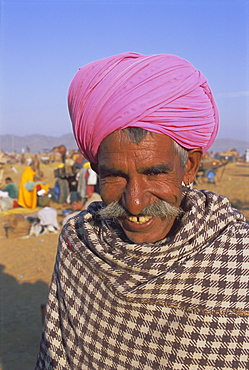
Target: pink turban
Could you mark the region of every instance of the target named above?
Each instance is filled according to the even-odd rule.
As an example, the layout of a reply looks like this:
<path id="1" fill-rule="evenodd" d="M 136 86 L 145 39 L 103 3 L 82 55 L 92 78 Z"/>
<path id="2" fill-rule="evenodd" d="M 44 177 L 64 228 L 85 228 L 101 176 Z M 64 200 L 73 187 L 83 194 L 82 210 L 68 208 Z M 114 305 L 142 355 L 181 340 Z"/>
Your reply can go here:
<path id="1" fill-rule="evenodd" d="M 97 153 L 102 140 L 112 132 L 129 127 L 139 127 L 149 131 L 167 135 L 187 149 L 200 148 L 205 152 L 212 144 L 217 134 L 219 123 L 218 111 L 211 91 L 205 77 L 188 62 L 176 56 L 164 54 L 154 55 L 143 55 L 135 53 L 124 53 L 90 63 L 78 70 L 71 83 L 68 96 L 69 111 L 77 144 L 85 157 L 92 162 L 97 162 Z"/>

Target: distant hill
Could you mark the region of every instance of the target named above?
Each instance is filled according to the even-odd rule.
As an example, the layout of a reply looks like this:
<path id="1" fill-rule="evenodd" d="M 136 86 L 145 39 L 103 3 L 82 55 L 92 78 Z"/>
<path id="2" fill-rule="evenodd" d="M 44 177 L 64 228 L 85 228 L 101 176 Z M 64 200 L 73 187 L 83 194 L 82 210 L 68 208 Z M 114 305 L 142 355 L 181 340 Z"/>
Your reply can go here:
<path id="1" fill-rule="evenodd" d="M 0 151 L 7 152 L 12 152 L 14 151 L 20 153 L 29 146 L 31 153 L 38 153 L 43 152 L 46 150 L 50 150 L 54 147 L 60 145 L 65 145 L 67 149 L 76 149 L 77 147 L 73 134 L 69 133 L 59 137 L 55 137 L 35 134 L 36 135 L 30 135 L 21 137 L 13 135 L 0 135 Z"/>
<path id="2" fill-rule="evenodd" d="M 76 143 L 72 133 L 70 133 L 59 137 L 55 137 L 42 135 L 30 135 L 21 137 L 13 135 L 0 135 L 0 151 L 6 152 L 10 152 L 15 151 L 19 153 L 28 146 L 31 153 L 37 153 L 42 152 L 45 150 L 50 150 L 54 147 L 60 145 L 65 145 L 67 149 L 77 149 Z M 220 152 L 227 150 L 235 149 L 242 155 L 244 154 L 246 149 L 249 149 L 249 143 L 243 141 L 230 139 L 220 139 L 218 138 L 209 150 L 215 153 Z"/>

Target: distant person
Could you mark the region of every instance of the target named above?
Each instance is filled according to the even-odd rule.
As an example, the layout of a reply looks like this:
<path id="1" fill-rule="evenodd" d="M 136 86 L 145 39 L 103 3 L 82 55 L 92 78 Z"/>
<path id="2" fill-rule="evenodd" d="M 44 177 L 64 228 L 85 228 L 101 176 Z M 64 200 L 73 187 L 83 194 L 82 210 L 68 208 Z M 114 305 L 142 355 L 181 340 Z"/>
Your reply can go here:
<path id="1" fill-rule="evenodd" d="M 22 175 L 21 178 L 19 190 L 18 202 L 19 206 L 32 209 L 36 207 L 37 205 L 37 191 L 42 189 L 47 193 L 49 189 L 49 185 L 45 183 L 41 180 L 40 172 L 36 170 L 35 162 L 33 162 L 29 165 L 31 166 L 27 166 Z"/>
<path id="2" fill-rule="evenodd" d="M 72 157 L 73 161 L 74 159 L 74 164 L 75 168 L 80 169 L 82 168 L 84 158 L 82 154 L 79 152 L 75 153 L 74 153 Z"/>
<path id="3" fill-rule="evenodd" d="M 71 209 L 66 211 L 70 211 L 69 212 L 66 216 L 62 222 L 62 225 L 65 225 L 68 220 L 72 217 L 76 216 L 79 213 L 84 209 L 88 209 L 87 208 L 92 202 L 101 201 L 101 198 L 99 194 L 94 192 L 87 200 L 86 202 L 82 200 L 82 199 L 79 193 L 77 192 L 75 192 L 70 194 L 70 205 Z"/>
<path id="4" fill-rule="evenodd" d="M 63 162 L 65 165 L 66 159 L 67 150 L 65 146 L 66 145 L 58 145 L 60 146 L 53 147 L 52 151 L 59 153 L 60 153 L 61 157 L 62 164 Z"/>
<path id="5" fill-rule="evenodd" d="M 8 210 L 14 208 L 12 207 L 17 206 L 16 199 L 17 201 L 18 193 L 18 189 L 16 185 L 12 180 L 10 177 L 6 177 L 5 180 L 6 186 L 2 187 L 0 191 L 0 211 Z"/>
<path id="6" fill-rule="evenodd" d="M 208 176 L 208 183 L 211 184 L 215 184 L 215 179 L 216 175 L 214 171 L 212 170 L 211 169 L 208 173 L 207 178 Z"/>
<path id="7" fill-rule="evenodd" d="M 18 197 L 18 189 L 16 185 L 10 177 L 6 177 L 5 180 L 6 186 L 1 189 L 2 191 L 7 192 L 8 192 L 8 196 L 13 199 L 17 199 Z"/>
<path id="8" fill-rule="evenodd" d="M 77 190 L 80 195 L 82 200 L 85 202 L 90 198 L 91 198 L 93 194 L 95 191 L 95 187 L 97 184 L 97 176 L 96 172 L 92 169 L 89 161 L 85 161 L 82 168 L 80 170 L 77 175 L 77 182 L 78 180 Z"/>
<path id="9" fill-rule="evenodd" d="M 68 99 L 70 115 L 77 144 L 99 177 L 102 202 L 91 203 L 88 208 L 69 220 L 63 228 L 60 236 L 56 261 L 48 298 L 47 311 L 36 370 L 82 369 L 95 370 L 212 370 L 249 369 L 249 226 L 241 213 L 232 207 L 228 198 L 205 190 L 190 189 L 195 179 L 203 153 L 209 149 L 217 135 L 219 123 L 218 111 L 212 92 L 204 75 L 187 61 L 172 55 L 143 55 L 135 53 L 124 53 L 93 62 L 79 69 L 70 86 Z"/>
<path id="10" fill-rule="evenodd" d="M 84 206 L 84 201 L 80 195 L 77 191 L 73 191 L 75 192 L 70 192 L 68 199 L 68 203 L 70 204 L 70 208 L 68 208 L 64 211 L 66 211 L 64 220 L 62 221 L 62 225 L 64 225 L 67 221 L 70 218 L 74 216 L 83 210 Z"/>
<path id="11" fill-rule="evenodd" d="M 55 231 L 59 230 L 59 227 L 57 219 L 57 210 L 49 206 L 45 206 L 44 208 L 40 209 L 37 213 L 38 218 L 40 219 L 40 223 L 42 226 L 46 226 L 49 231 Z"/>

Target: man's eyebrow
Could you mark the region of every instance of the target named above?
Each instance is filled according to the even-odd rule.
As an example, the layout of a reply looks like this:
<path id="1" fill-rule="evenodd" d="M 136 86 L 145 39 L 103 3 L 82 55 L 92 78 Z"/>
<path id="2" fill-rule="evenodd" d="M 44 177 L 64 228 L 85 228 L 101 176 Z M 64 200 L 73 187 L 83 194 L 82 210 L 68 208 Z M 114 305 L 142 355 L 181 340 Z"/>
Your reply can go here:
<path id="1" fill-rule="evenodd" d="M 166 164 L 157 164 L 159 165 L 149 166 L 151 167 L 146 167 L 140 170 L 139 172 L 146 174 L 156 174 L 172 172 L 172 167 Z"/>
<path id="2" fill-rule="evenodd" d="M 125 174 L 123 172 L 113 167 L 109 167 L 105 165 L 100 165 L 99 168 L 99 173 L 102 175 L 107 175 L 124 176 Z"/>
<path id="3" fill-rule="evenodd" d="M 139 173 L 147 175 L 148 174 L 158 174 L 172 172 L 172 167 L 166 164 L 160 164 L 156 165 L 148 167 L 142 167 L 139 171 Z M 105 165 L 100 165 L 99 168 L 99 172 L 103 177 L 103 175 L 108 176 L 108 175 L 117 176 L 121 176 L 125 177 L 126 175 L 124 172 L 113 167 L 109 167 Z"/>

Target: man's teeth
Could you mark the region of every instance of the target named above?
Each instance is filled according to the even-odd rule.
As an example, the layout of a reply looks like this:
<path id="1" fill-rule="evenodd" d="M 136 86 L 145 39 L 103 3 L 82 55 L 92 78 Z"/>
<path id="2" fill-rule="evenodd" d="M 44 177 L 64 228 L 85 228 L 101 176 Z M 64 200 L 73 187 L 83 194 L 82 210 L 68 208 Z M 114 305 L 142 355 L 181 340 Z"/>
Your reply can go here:
<path id="1" fill-rule="evenodd" d="M 139 224 L 143 224 L 149 221 L 152 217 L 153 216 L 142 216 L 138 217 L 134 216 L 130 216 L 129 218 L 128 216 L 128 220 L 134 223 Z"/>

